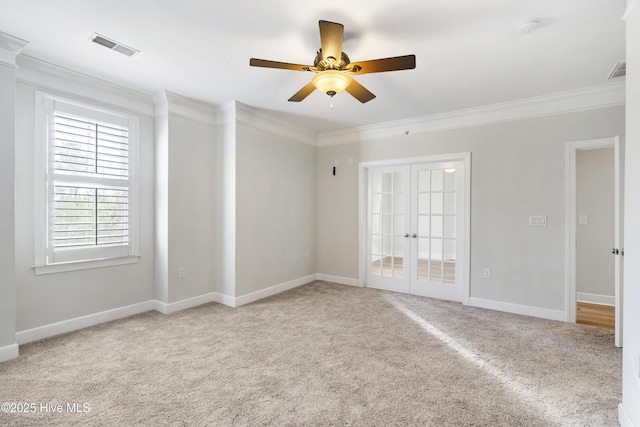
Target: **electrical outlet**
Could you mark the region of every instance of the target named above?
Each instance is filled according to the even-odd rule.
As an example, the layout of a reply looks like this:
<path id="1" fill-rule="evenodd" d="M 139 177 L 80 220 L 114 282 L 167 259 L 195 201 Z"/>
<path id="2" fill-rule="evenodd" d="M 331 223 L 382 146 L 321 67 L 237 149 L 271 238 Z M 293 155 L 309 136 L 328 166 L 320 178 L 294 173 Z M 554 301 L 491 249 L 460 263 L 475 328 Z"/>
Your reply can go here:
<path id="1" fill-rule="evenodd" d="M 180 267 L 178 272 L 179 276 L 179 278 L 185 278 L 186 276 L 186 269 L 184 267 Z"/>
<path id="2" fill-rule="evenodd" d="M 483 271 L 483 278 L 488 279 L 492 278 L 491 277 L 491 269 L 489 268 L 484 268 Z"/>

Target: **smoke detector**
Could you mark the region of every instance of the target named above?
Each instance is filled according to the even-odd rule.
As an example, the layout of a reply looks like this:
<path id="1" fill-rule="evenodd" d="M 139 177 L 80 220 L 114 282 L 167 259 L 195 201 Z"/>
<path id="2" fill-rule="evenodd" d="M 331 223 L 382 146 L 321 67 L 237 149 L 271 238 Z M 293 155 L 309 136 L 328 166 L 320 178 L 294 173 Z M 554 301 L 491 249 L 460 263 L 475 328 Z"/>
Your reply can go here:
<path id="1" fill-rule="evenodd" d="M 607 79 L 612 79 L 618 77 L 625 76 L 626 74 L 626 61 L 618 61 L 620 62 L 616 63 L 614 67 L 610 73 Z"/>
<path id="2" fill-rule="evenodd" d="M 96 33 L 94 33 L 91 38 L 91 41 L 95 43 L 128 56 L 131 57 L 139 53 L 139 50 L 134 49 L 123 44 Z"/>

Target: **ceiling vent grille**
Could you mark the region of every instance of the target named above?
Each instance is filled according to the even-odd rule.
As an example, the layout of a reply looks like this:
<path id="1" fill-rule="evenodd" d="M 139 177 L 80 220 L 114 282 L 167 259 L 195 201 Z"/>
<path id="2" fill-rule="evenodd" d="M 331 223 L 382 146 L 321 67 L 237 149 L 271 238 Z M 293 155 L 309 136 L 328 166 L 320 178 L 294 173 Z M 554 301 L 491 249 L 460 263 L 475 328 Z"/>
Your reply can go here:
<path id="1" fill-rule="evenodd" d="M 93 42 L 100 45 L 123 54 L 130 57 L 135 55 L 140 52 L 137 50 L 103 36 L 96 33 L 92 35 L 91 40 Z"/>
<path id="2" fill-rule="evenodd" d="M 626 74 L 626 61 L 619 61 L 614 67 L 610 73 L 608 77 L 608 79 L 612 79 L 618 77 L 625 76 Z"/>

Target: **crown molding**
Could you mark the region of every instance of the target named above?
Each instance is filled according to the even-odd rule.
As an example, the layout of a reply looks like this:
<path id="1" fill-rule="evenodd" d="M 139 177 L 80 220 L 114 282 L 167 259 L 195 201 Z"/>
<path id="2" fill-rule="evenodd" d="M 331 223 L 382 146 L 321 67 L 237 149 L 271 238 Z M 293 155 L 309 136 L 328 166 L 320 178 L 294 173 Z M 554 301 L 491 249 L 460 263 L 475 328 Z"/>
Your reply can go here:
<path id="1" fill-rule="evenodd" d="M 316 146 L 317 138 L 318 137 L 316 133 L 296 126 L 290 123 L 272 116 L 261 110 L 242 103 L 235 100 L 235 118 L 236 122 L 259 130 L 268 132 L 276 135 L 312 146 Z"/>
<path id="2" fill-rule="evenodd" d="M 0 31 L 0 64 L 7 65 L 13 68 L 15 68 L 16 57 L 29 42 L 4 32 Z"/>
<path id="3" fill-rule="evenodd" d="M 216 110 L 212 105 L 168 91 L 164 91 L 155 95 L 153 98 L 155 107 L 155 115 L 170 114 L 211 126 L 216 126 Z"/>
<path id="4" fill-rule="evenodd" d="M 26 55 L 19 55 L 17 59 L 17 67 L 16 77 L 19 82 L 26 83 L 44 91 L 69 97 L 78 97 L 123 109 L 139 114 L 153 116 L 154 109 L 152 96 L 128 88 L 69 69 Z"/>
<path id="5" fill-rule="evenodd" d="M 627 21 L 632 12 L 634 8 L 640 1 L 638 0 L 627 0 L 627 8 L 622 18 L 623 20 Z"/>
<path id="6" fill-rule="evenodd" d="M 477 126 L 488 124 L 527 119 L 621 105 L 625 104 L 625 82 L 620 82 L 577 90 L 563 92 L 474 108 L 378 124 L 322 133 L 318 135 L 317 147 L 344 144 L 354 142 L 391 138 L 409 134 L 425 133 Z"/>

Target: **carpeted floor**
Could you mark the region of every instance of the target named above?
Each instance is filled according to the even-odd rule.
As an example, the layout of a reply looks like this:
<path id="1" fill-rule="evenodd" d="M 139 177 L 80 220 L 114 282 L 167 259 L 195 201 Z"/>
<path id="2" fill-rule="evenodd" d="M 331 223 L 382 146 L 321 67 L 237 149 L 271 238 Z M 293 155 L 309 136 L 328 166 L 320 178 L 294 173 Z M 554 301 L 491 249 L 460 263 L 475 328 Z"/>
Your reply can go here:
<path id="1" fill-rule="evenodd" d="M 317 282 L 235 309 L 212 303 L 166 316 L 154 311 L 21 346 L 19 358 L 0 364 L 0 402 L 15 402 L 11 409 L 34 410 L 30 413 L 0 413 L 0 425 L 129 425 L 203 425 L 345 426 L 617 426 L 617 406 L 621 398 L 621 350 L 614 347 L 613 332 L 586 326 L 556 322 L 467 307 L 454 303 L 406 295 Z"/>

